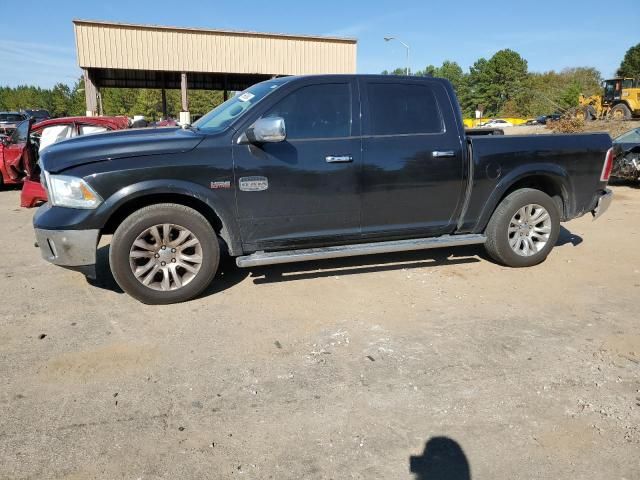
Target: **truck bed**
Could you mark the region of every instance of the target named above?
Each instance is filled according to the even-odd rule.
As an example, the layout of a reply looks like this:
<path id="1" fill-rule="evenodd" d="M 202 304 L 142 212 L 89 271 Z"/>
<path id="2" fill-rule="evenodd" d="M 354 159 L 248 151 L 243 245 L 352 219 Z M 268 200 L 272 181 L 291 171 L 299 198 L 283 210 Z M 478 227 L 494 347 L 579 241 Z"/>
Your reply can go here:
<path id="1" fill-rule="evenodd" d="M 612 143 L 608 133 L 590 133 L 586 134 L 551 134 L 547 135 L 471 136 L 467 137 L 471 157 L 469 177 L 472 181 L 469 187 L 470 192 L 464 217 L 460 219 L 459 232 L 476 232 L 482 229 L 491 213 L 509 187 L 526 175 L 529 179 L 533 173 L 539 176 L 539 181 L 544 182 L 553 181 L 557 187 L 559 196 L 563 202 L 561 210 L 564 221 L 573 218 L 592 210 L 597 199 L 594 193 L 599 190 L 600 183 L 604 189 L 605 182 L 600 182 L 600 176 L 607 151 Z M 537 166 L 532 173 L 531 166 L 532 162 Z"/>

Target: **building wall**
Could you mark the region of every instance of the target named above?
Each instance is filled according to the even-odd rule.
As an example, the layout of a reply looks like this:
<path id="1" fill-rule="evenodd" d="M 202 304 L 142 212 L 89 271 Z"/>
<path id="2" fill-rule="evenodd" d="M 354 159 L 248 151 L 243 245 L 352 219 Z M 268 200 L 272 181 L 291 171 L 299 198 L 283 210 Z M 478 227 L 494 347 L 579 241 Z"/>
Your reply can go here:
<path id="1" fill-rule="evenodd" d="M 79 21 L 75 20 L 74 24 L 79 67 L 84 68 L 104 68 L 167 71 L 198 72 L 222 72 L 256 74 L 285 75 L 335 73 L 356 73 L 356 40 L 348 39 L 281 35 L 118 24 Z"/>

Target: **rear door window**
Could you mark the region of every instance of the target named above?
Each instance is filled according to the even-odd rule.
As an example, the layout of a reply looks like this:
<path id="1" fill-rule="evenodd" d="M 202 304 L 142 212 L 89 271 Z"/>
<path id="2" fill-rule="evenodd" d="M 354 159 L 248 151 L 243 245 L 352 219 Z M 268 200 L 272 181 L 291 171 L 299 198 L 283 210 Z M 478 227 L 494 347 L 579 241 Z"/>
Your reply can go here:
<path id="1" fill-rule="evenodd" d="M 369 135 L 396 135 L 440 133 L 444 131 L 442 117 L 435 97 L 431 87 L 427 85 L 382 82 L 380 83 L 367 83 L 367 90 L 369 112 L 368 127 L 365 133 Z"/>

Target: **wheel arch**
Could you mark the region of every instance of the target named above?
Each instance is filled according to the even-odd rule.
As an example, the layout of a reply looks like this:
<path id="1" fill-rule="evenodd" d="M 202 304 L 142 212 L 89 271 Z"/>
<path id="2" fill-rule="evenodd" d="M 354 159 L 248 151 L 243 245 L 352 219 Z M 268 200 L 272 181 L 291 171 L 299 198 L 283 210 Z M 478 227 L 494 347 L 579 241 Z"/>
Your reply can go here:
<path id="1" fill-rule="evenodd" d="M 570 219 L 573 208 L 571 203 L 572 189 L 568 173 L 557 165 L 549 164 L 545 165 L 541 164 L 534 171 L 516 171 L 499 182 L 487 201 L 473 232 L 480 232 L 484 231 L 493 213 L 503 199 L 513 192 L 523 188 L 531 188 L 539 190 L 547 194 L 556 202 L 562 220 Z"/>
<path id="2" fill-rule="evenodd" d="M 175 203 L 192 208 L 204 216 L 224 241 L 231 255 L 242 255 L 241 240 L 233 212 L 233 196 L 224 198 L 224 194 L 218 194 L 197 184 L 189 182 L 172 180 L 155 180 L 142 182 L 125 187 L 109 197 L 103 204 L 106 212 L 101 230 L 102 234 L 112 234 L 124 219 L 137 210 L 150 205 L 161 203 Z"/>

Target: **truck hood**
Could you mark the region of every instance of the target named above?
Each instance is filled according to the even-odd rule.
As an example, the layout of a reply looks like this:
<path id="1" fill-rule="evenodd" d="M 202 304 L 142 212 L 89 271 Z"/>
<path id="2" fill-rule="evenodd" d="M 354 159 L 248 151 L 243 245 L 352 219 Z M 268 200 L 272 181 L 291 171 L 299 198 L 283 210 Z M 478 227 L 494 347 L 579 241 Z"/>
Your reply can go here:
<path id="1" fill-rule="evenodd" d="M 177 128 L 144 128 L 86 135 L 59 142 L 46 147 L 40 154 L 41 165 L 44 170 L 54 173 L 60 172 L 69 168 L 86 164 L 122 158 L 127 158 L 152 155 L 180 153 L 194 149 L 203 140 L 204 136 L 196 131 Z"/>

